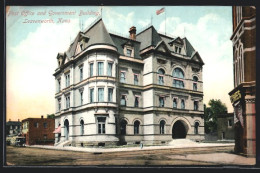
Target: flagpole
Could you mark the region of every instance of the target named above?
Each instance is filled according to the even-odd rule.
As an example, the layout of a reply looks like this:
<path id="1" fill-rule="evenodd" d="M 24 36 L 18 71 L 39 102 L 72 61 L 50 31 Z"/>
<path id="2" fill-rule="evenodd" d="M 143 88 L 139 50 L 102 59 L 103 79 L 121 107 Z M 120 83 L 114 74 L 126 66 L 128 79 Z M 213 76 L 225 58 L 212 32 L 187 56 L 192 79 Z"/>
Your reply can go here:
<path id="1" fill-rule="evenodd" d="M 164 6 L 165 12 L 165 36 L 166 34 L 166 8 Z"/>

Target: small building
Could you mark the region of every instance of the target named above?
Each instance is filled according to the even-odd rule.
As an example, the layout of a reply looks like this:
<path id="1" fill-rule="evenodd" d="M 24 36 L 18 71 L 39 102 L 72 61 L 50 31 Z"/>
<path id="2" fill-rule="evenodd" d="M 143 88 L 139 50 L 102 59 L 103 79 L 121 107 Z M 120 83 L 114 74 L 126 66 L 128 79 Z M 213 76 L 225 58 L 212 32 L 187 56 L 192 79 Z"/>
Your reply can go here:
<path id="1" fill-rule="evenodd" d="M 54 131 L 55 123 L 55 119 L 47 118 L 43 118 L 43 116 L 40 117 L 42 118 L 29 118 L 22 120 L 22 133 L 23 135 L 26 139 L 26 145 L 33 145 L 37 144 L 42 145 L 53 145 L 54 143 L 54 139 L 55 139 L 53 131 Z"/>
<path id="2" fill-rule="evenodd" d="M 18 118 L 18 121 L 11 121 L 11 120 L 10 118 L 8 122 L 6 122 L 6 136 L 17 136 L 20 132 L 21 134 L 21 126 L 22 124 Z"/>
<path id="3" fill-rule="evenodd" d="M 234 114 L 232 113 L 227 113 L 223 114 L 217 115 L 217 130 L 218 140 L 234 140 Z"/>

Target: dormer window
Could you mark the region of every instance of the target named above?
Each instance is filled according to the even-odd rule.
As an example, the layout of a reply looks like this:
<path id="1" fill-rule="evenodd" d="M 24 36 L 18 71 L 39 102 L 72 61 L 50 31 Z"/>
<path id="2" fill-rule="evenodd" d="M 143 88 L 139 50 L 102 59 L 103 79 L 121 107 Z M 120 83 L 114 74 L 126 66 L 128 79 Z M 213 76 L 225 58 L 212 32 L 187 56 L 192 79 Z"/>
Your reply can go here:
<path id="1" fill-rule="evenodd" d="M 127 56 L 131 56 L 132 54 L 132 50 L 131 49 L 127 49 L 127 53 L 126 51 Z"/>

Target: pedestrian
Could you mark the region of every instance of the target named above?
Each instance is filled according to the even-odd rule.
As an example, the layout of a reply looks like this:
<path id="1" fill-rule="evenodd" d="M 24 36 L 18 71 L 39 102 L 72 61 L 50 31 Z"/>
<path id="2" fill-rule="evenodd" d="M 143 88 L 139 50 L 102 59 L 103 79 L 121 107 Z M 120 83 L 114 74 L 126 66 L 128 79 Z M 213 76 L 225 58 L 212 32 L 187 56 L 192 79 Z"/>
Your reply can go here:
<path id="1" fill-rule="evenodd" d="M 143 147 L 143 144 L 141 140 L 140 145 L 140 149 L 144 148 Z"/>

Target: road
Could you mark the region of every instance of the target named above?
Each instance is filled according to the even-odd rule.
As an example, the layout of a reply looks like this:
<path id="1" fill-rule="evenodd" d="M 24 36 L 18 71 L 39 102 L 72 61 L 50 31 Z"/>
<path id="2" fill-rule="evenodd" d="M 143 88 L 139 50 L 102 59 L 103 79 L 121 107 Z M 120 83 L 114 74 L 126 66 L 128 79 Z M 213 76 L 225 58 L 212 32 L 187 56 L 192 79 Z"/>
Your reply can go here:
<path id="1" fill-rule="evenodd" d="M 70 151 L 52 150 L 39 148 L 19 147 L 7 146 L 6 151 L 6 157 L 7 165 L 21 165 L 25 166 L 46 165 L 111 165 L 133 165 L 137 166 L 139 165 L 143 166 L 148 165 L 213 165 L 255 165 L 255 158 L 247 158 L 233 154 L 233 146 L 212 147 L 194 148 L 186 148 L 164 149 L 136 151 L 113 152 L 105 153 L 95 153 L 74 151 Z"/>

